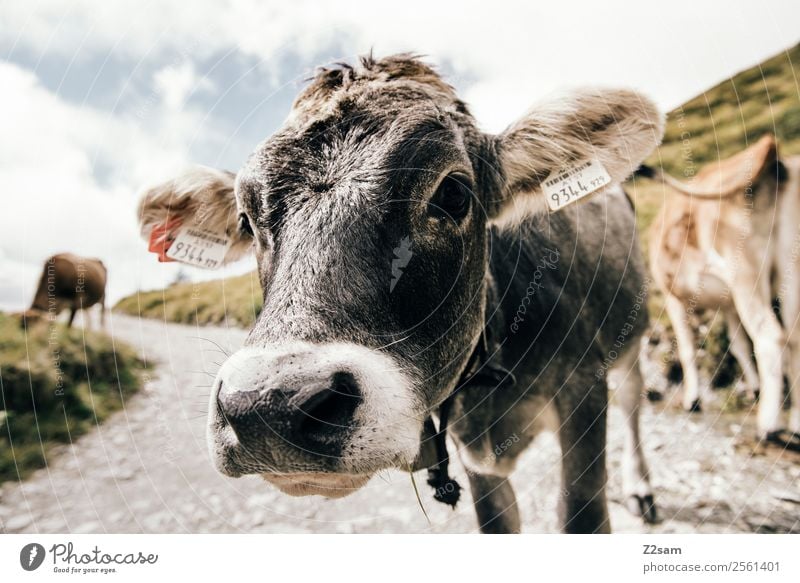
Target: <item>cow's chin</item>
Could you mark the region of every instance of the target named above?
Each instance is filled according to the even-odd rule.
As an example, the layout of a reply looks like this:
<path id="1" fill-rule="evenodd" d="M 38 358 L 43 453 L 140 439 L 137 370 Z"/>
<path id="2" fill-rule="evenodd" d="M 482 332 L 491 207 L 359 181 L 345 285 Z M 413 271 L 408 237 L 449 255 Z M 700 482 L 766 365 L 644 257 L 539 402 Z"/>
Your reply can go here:
<path id="1" fill-rule="evenodd" d="M 281 492 L 293 496 L 305 496 L 318 495 L 330 498 L 341 498 L 353 493 L 365 485 L 372 476 L 368 474 L 303 473 L 281 474 L 268 473 L 261 475 L 264 480 L 278 488 Z"/>

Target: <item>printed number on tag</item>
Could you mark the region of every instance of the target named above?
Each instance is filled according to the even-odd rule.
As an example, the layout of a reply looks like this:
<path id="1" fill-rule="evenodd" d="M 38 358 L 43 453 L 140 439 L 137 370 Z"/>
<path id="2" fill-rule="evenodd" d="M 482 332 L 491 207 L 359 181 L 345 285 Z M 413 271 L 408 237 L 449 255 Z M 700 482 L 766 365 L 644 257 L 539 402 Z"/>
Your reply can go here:
<path id="1" fill-rule="evenodd" d="M 543 190 L 551 211 L 557 211 L 565 206 L 581 199 L 607 185 L 611 182 L 611 178 L 601 163 L 597 159 L 585 161 L 546 179 L 543 184 Z"/>
<path id="2" fill-rule="evenodd" d="M 167 257 L 185 263 L 204 268 L 212 269 L 220 267 L 231 244 L 230 238 L 223 234 L 209 231 L 193 226 L 185 226 L 180 229 L 166 252 Z"/>

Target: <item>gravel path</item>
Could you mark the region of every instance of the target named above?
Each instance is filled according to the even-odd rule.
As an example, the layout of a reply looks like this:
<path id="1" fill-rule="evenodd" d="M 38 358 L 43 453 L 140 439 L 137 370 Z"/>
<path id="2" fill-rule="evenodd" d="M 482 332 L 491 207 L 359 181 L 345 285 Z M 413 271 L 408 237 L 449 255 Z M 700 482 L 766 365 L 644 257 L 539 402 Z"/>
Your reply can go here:
<path id="1" fill-rule="evenodd" d="M 108 327 L 115 337 L 137 347 L 149 364 L 150 379 L 143 391 L 131 399 L 128 406 L 90 434 L 55 455 L 50 465 L 21 484 L 6 482 L 0 489 L 0 532 L 50 533 L 55 532 L 279 532 L 474 532 L 477 527 L 468 494 L 455 512 L 433 501 L 422 473 L 416 476 L 430 525 L 419 507 L 408 475 L 392 471 L 376 477 L 362 490 L 346 499 L 292 498 L 282 495 L 255 477 L 227 479 L 213 471 L 206 449 L 204 431 L 206 403 L 212 376 L 223 357 L 217 345 L 231 352 L 244 342 L 243 330 L 206 327 L 200 329 L 113 314 Z M 623 419 L 612 406 L 610 425 L 609 492 L 612 527 L 616 532 L 800 532 L 800 459 L 781 452 L 763 451 L 740 444 L 753 415 L 708 413 L 690 416 L 674 410 L 670 404 L 656 406 L 644 405 L 642 427 L 662 522 L 649 528 L 627 514 L 621 504 L 620 471 Z M 556 529 L 555 510 L 559 476 L 557 445 L 552 436 L 545 435 L 524 455 L 513 478 L 526 532 L 551 532 Z M 456 474 L 466 486 L 466 477 Z"/>

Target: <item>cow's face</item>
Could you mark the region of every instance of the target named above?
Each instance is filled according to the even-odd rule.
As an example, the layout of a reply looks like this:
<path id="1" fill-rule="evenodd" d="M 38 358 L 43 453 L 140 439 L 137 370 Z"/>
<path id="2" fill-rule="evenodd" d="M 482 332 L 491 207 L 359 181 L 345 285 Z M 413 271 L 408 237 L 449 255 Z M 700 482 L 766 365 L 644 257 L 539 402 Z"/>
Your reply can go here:
<path id="1" fill-rule="evenodd" d="M 487 225 L 507 226 L 540 206 L 539 182 L 571 159 L 599 158 L 616 181 L 634 169 L 660 138 L 660 119 L 651 105 L 632 92 L 597 92 L 579 95 L 529 115 L 499 137 L 481 134 L 464 106 L 430 68 L 412 59 L 397 57 L 376 62 L 366 59 L 359 67 L 324 70 L 298 99 L 284 127 L 258 148 L 236 176 L 203 169 L 149 191 L 142 204 L 144 232 L 166 219 L 167 212 L 236 237 L 232 255 L 249 246 L 255 250 L 265 305 L 243 348 L 223 363 L 212 389 L 208 426 L 211 452 L 218 468 L 227 475 L 259 474 L 289 494 L 340 496 L 359 488 L 378 470 L 409 464 L 418 452 L 423 419 L 452 391 L 483 329 L 487 266 Z"/>

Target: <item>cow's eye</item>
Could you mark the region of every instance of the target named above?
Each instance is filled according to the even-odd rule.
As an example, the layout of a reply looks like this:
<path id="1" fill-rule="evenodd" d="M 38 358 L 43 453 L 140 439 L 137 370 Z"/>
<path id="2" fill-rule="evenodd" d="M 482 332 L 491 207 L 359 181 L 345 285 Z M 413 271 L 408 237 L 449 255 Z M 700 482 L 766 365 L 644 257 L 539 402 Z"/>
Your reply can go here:
<path id="1" fill-rule="evenodd" d="M 252 236 L 254 235 L 254 233 L 249 219 L 245 213 L 240 213 L 238 219 L 238 226 L 240 233 L 245 234 Z"/>
<path id="2" fill-rule="evenodd" d="M 458 220 L 464 217 L 469 211 L 472 194 L 469 178 L 463 174 L 453 173 L 444 178 L 438 187 L 436 192 L 431 199 L 428 206 L 430 214 L 441 218 L 449 217 L 454 220 Z"/>

